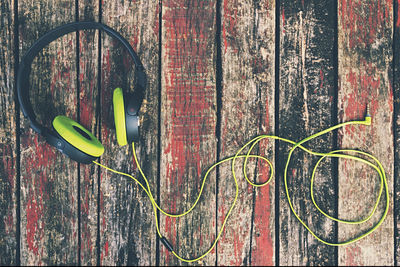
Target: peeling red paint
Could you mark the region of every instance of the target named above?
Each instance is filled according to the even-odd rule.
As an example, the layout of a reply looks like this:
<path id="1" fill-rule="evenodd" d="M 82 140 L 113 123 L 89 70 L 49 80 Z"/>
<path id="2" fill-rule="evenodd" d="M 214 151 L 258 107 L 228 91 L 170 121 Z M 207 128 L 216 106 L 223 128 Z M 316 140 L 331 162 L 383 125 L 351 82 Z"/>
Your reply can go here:
<path id="1" fill-rule="evenodd" d="M 109 243 L 110 242 L 106 241 L 104 247 L 105 251 L 105 255 L 107 256 L 109 252 L 108 249 L 109 251 Z"/>
<path id="2" fill-rule="evenodd" d="M 346 113 L 346 119 L 363 119 L 364 113 L 365 113 L 366 105 L 368 104 L 372 113 L 377 107 L 377 102 L 378 100 L 376 95 L 379 90 L 380 84 L 380 77 L 376 78 L 374 74 L 370 75 L 364 73 L 358 74 L 350 70 L 346 75 L 346 80 L 352 88 L 353 88 L 351 92 L 344 96 L 343 103 L 345 103 L 344 110 L 345 115 Z"/>
<path id="3" fill-rule="evenodd" d="M 173 212 L 182 210 L 182 205 L 176 205 L 187 198 L 184 194 L 197 194 L 202 170 L 214 155 L 212 151 L 204 151 L 203 144 L 214 136 L 215 128 L 214 104 L 215 96 L 215 85 L 210 82 L 210 74 L 213 70 L 210 60 L 212 56 L 208 46 L 210 42 L 210 28 L 214 28 L 214 20 L 197 20 L 203 18 L 209 17 L 210 11 L 215 9 L 214 1 L 196 1 L 190 2 L 190 8 L 191 12 L 195 12 L 198 16 L 189 16 L 187 6 L 189 4 L 184 1 L 168 1 L 163 4 L 163 29 L 165 37 L 164 50 L 164 56 L 168 59 L 164 70 L 165 94 L 167 100 L 163 109 L 171 111 L 170 115 L 166 118 L 164 126 L 167 141 L 163 149 L 163 155 L 171 159 L 166 163 L 165 171 L 168 205 Z M 165 218 L 165 226 L 166 234 L 171 243 L 176 243 L 177 226 L 175 219 Z M 203 233 L 199 233 L 205 240 L 209 240 Z M 190 188 L 192 192 L 186 192 L 182 189 Z M 166 263 L 173 259 L 167 256 Z M 188 176 L 192 177 L 191 182 L 187 180 Z M 211 158 L 203 162 L 206 157 Z M 227 30 L 231 30 L 230 25 Z"/>
<path id="4" fill-rule="evenodd" d="M 272 205 L 271 207 L 270 190 L 270 186 L 268 185 L 261 188 L 257 188 L 257 194 L 254 209 L 254 233 L 250 233 L 253 235 L 255 241 L 255 245 L 252 250 L 252 265 L 259 266 L 263 265 L 266 266 L 273 266 L 274 250 L 274 244 L 272 238 L 272 234 L 271 230 L 274 225 L 270 225 L 271 215 Z M 265 182 L 270 177 L 271 171 L 269 165 L 266 163 L 262 162 L 259 167 L 262 178 L 262 182 Z M 260 143 L 260 151 L 267 151 L 268 147 L 268 141 Z M 266 154 L 262 156 L 267 157 Z"/>
<path id="5" fill-rule="evenodd" d="M 380 1 L 371 2 L 366 5 L 362 1 L 346 0 L 341 0 L 340 2 L 341 8 L 339 8 L 343 31 L 348 34 L 349 49 L 352 49 L 357 46 L 361 47 L 368 47 L 383 35 L 385 33 L 379 25 L 384 25 L 391 20 L 386 17 L 392 12 L 393 6 L 393 1 L 386 1 L 386 5 L 382 6 Z"/>
<path id="6" fill-rule="evenodd" d="M 65 214 L 73 214 L 74 207 L 74 185 L 70 188 L 63 186 L 69 183 L 62 179 L 62 185 L 58 184 L 57 175 L 68 174 L 69 167 L 77 167 L 62 154 L 45 142 L 43 138 L 24 126 L 21 133 L 21 231 L 21 248 L 25 249 L 21 255 L 21 262 L 30 265 L 43 265 L 51 252 L 52 261 L 59 261 L 70 262 L 77 250 L 72 240 L 76 240 L 76 220 Z M 59 111 L 65 108 L 65 115 L 74 118 L 76 103 L 75 87 L 74 65 L 70 61 L 71 55 L 75 52 L 73 38 L 63 40 L 70 44 L 65 50 L 53 47 L 49 48 L 52 53 L 44 55 L 50 66 L 45 72 L 49 74 L 49 78 L 41 82 L 42 90 L 47 90 Z M 71 245 L 62 251 L 52 251 L 48 246 L 50 237 L 61 235 L 65 242 Z M 51 205 L 60 202 L 59 210 L 50 210 Z M 64 213 L 60 222 L 54 222 L 62 210 Z M 37 79 L 43 73 L 39 71 L 32 75 Z M 61 227 L 54 228 L 54 225 L 59 223 Z M 45 118 L 50 114 L 46 114 L 41 119 Z M 40 95 L 36 100 L 44 96 Z M 60 242 L 56 239 L 55 243 Z"/>
<path id="7" fill-rule="evenodd" d="M 247 5 L 236 1 L 226 8 L 230 13 L 224 16 L 224 24 L 232 25 L 229 20 L 237 14 L 235 31 L 228 34 L 228 41 L 233 38 L 239 46 L 250 50 L 250 56 L 249 60 L 235 53 L 234 49 L 230 49 L 223 59 L 230 67 L 225 71 L 223 91 L 224 99 L 232 100 L 235 104 L 224 104 L 221 125 L 221 135 L 223 139 L 221 144 L 222 157 L 226 157 L 235 152 L 234 146 L 238 148 L 254 134 L 253 128 L 249 125 L 253 125 L 262 132 L 270 133 L 270 121 L 268 92 L 261 89 L 261 95 L 252 98 L 246 90 L 241 88 L 246 88 L 247 82 L 240 82 L 249 79 L 259 86 L 260 79 L 264 84 L 266 80 L 265 74 L 272 65 L 268 64 L 270 55 L 262 54 L 252 47 L 252 42 L 247 43 L 239 36 L 246 36 L 258 39 L 259 30 L 268 31 L 261 24 L 266 22 L 264 16 L 268 16 L 268 8 L 256 6 L 257 10 L 252 10 L 249 18 Z M 252 196 L 255 189 L 244 181 L 237 181 L 245 184 L 239 185 L 240 189 L 238 201 L 234 209 L 218 244 L 218 263 L 222 265 L 243 265 L 249 258 L 249 241 L 251 237 L 250 229 Z M 218 230 L 219 230 L 232 203 L 235 192 L 232 183 L 232 178 L 230 166 L 231 162 L 221 165 L 220 171 L 225 175 L 220 178 L 220 188 L 228 187 L 218 194 Z M 248 169 L 249 180 L 258 181 L 259 177 L 253 177 L 254 169 Z M 256 14 L 256 21 L 254 25 L 248 24 L 253 19 L 251 14 Z M 269 39 L 267 44 L 260 42 L 257 47 L 259 49 L 269 44 Z M 249 159 L 249 166 L 257 165 L 254 159 Z M 244 178 L 241 171 L 237 171 L 238 179 Z M 284 25 L 285 22 L 285 10 L 281 13 Z M 263 5 L 273 4 L 273 2 L 263 1 Z M 242 127 L 250 127 L 250 135 L 248 129 L 243 130 Z M 256 229 L 260 220 L 253 225 Z M 244 107 L 237 109 L 238 105 Z M 247 30 L 251 29 L 251 35 Z M 257 103 L 255 107 L 253 100 Z M 251 109 L 246 111 L 246 107 Z M 236 164 L 241 165 L 241 161 Z M 260 29 L 258 27 L 260 21 Z M 247 72 L 246 68 L 250 68 Z"/>
<path id="8" fill-rule="evenodd" d="M 228 45 L 230 47 L 236 52 L 238 51 L 238 47 L 236 43 L 236 41 L 233 37 L 237 36 L 237 9 L 232 9 L 237 6 L 237 0 L 235 1 L 230 1 L 228 4 L 228 0 L 224 0 L 224 9 L 223 32 L 223 36 L 225 49 L 225 53 L 226 55 Z M 227 31 L 228 33 L 228 38 L 227 35 Z"/>
<path id="9" fill-rule="evenodd" d="M 381 160 L 384 166 L 390 166 L 393 155 L 393 146 L 388 140 L 392 140 L 392 136 L 382 136 L 382 133 L 387 134 L 388 130 L 392 128 L 390 119 L 386 120 L 386 114 L 392 113 L 392 87 L 390 79 L 386 74 L 391 71 L 390 55 L 392 51 L 391 43 L 393 38 L 390 33 L 393 25 L 393 1 L 346 1 L 341 1 L 342 11 L 340 24 L 343 32 L 340 42 L 347 43 L 344 47 L 340 69 L 342 69 L 342 85 L 340 97 L 338 101 L 342 113 L 343 121 L 358 120 L 363 120 L 367 103 L 369 105 L 372 122 L 372 126 L 361 126 L 347 127 L 340 132 L 338 138 L 342 147 L 357 147 L 372 153 Z M 387 265 L 393 262 L 393 254 L 378 255 L 374 258 L 364 256 L 373 247 L 380 251 L 390 251 L 389 247 L 382 240 L 388 237 L 389 231 L 381 231 L 379 239 L 371 235 L 359 243 L 340 249 L 339 265 Z M 354 182 L 353 172 L 357 172 L 357 180 L 368 178 L 365 170 L 359 171 L 354 162 L 346 160 L 341 164 L 345 169 L 339 168 L 339 184 L 345 183 L 340 188 L 339 192 L 347 200 L 353 195 L 357 196 L 366 192 L 371 196 L 370 188 L 364 183 L 357 184 L 358 189 L 347 182 Z M 348 237 L 358 235 L 359 231 L 343 226 Z M 339 215 L 346 211 L 346 202 L 339 199 Z M 364 206 L 358 205 L 348 210 L 359 214 L 363 212 Z M 367 197 L 364 201 L 374 201 Z M 379 53 L 379 57 L 373 56 Z M 353 10 L 350 13 L 350 6 Z M 397 26 L 400 21 L 396 21 Z"/>
<path id="10" fill-rule="evenodd" d="M 158 3 L 156 7 L 156 12 L 154 13 L 153 22 L 153 30 L 154 36 L 158 37 L 157 38 L 157 41 L 159 41 L 159 32 L 160 26 L 158 20 L 159 22 L 159 18 L 161 11 L 160 6 Z"/>
<path id="11" fill-rule="evenodd" d="M 321 68 L 320 73 L 320 87 L 322 90 L 324 83 L 324 74 Z"/>
<path id="12" fill-rule="evenodd" d="M 400 0 L 398 0 L 397 11 L 397 16 L 396 27 L 400 27 Z"/>
<path id="13" fill-rule="evenodd" d="M 357 261 L 362 259 L 361 254 L 361 250 L 359 246 L 354 245 L 351 247 L 347 247 L 345 251 L 346 251 L 346 261 L 345 265 L 350 266 L 361 266 L 366 265 L 361 262 L 363 261 Z"/>
<path id="14" fill-rule="evenodd" d="M 243 252 L 244 241 L 243 243 L 242 239 L 239 234 L 244 234 L 241 232 L 239 233 L 239 231 L 235 231 L 233 232 L 234 250 L 234 255 L 235 255 L 234 259 L 230 261 L 230 265 L 233 266 L 237 266 L 242 265 L 242 255 L 238 255 Z"/>
<path id="15" fill-rule="evenodd" d="M 11 210 L 9 210 L 7 216 L 7 217 L 4 221 L 6 229 L 5 230 L 6 233 L 9 234 L 13 231 L 14 223 L 13 224 L 14 220 L 13 213 Z"/>
<path id="16" fill-rule="evenodd" d="M 39 246 L 36 240 L 40 240 L 43 236 L 42 224 L 40 220 L 43 214 L 43 206 L 37 203 L 37 202 L 33 197 L 32 191 L 30 191 L 29 198 L 26 207 L 26 217 L 27 221 L 26 230 L 26 237 L 27 241 L 28 249 L 32 251 L 34 255 L 38 256 Z"/>
<path id="17" fill-rule="evenodd" d="M 390 84 L 390 88 L 388 97 L 387 101 L 390 112 L 393 113 L 394 106 L 392 105 L 394 105 L 393 96 L 393 89 L 391 85 Z"/>
<path id="18" fill-rule="evenodd" d="M 218 207 L 218 233 L 220 230 L 226 215 L 227 209 L 226 211 L 222 202 Z M 218 247 L 218 254 L 223 255 L 224 251 L 223 246 L 218 245 L 221 243 L 226 243 L 228 239 L 224 232 L 223 232 L 217 245 Z M 221 200 L 223 200 L 222 198 Z"/>
<path id="19" fill-rule="evenodd" d="M 79 99 L 80 105 L 80 123 L 90 131 L 96 135 L 96 129 L 94 129 L 96 122 L 95 118 L 96 114 L 95 108 L 97 87 L 97 75 L 96 71 L 97 57 L 92 58 L 93 54 L 97 52 L 97 49 L 91 50 L 91 47 L 88 47 L 88 43 L 92 43 L 96 37 L 94 34 L 80 33 L 80 51 L 82 56 L 80 58 L 80 71 L 81 71 L 79 79 L 80 91 Z M 94 264 L 95 258 L 93 251 L 93 243 L 96 237 L 94 230 L 90 226 L 95 224 L 95 214 L 93 214 L 93 208 L 96 204 L 96 194 L 92 194 L 91 190 L 90 190 L 93 185 L 93 166 L 81 165 L 81 173 L 84 178 L 80 181 L 81 185 L 81 212 L 80 216 L 81 220 L 81 260 L 83 265 Z"/>
<path id="20" fill-rule="evenodd" d="M 13 158 L 13 150 L 12 145 L 8 144 L 0 144 L 0 151 L 3 151 L 3 155 L 2 160 L 4 168 L 5 166 L 5 171 L 4 175 L 6 175 L 6 176 L 11 188 L 14 189 L 15 185 L 15 179 L 14 181 L 15 173 L 15 158 Z"/>

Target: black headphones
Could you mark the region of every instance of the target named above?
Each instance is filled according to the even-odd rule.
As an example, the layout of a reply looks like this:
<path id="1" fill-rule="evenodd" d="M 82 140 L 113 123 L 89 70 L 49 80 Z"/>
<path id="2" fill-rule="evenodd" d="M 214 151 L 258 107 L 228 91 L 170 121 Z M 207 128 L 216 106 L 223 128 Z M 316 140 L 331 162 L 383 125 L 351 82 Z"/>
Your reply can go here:
<path id="1" fill-rule="evenodd" d="M 139 110 L 143 101 L 147 80 L 144 68 L 139 58 L 127 40 L 121 36 L 118 32 L 103 24 L 96 22 L 75 22 L 60 26 L 50 31 L 36 41 L 28 50 L 20 62 L 17 77 L 17 92 L 20 105 L 24 116 L 29 119 L 31 128 L 38 133 L 45 137 L 46 141 L 51 145 L 77 162 L 88 164 L 97 159 L 103 154 L 104 150 L 103 146 L 94 135 L 78 123 L 71 119 L 64 116 L 58 116 L 52 121 L 53 129 L 51 130 L 38 123 L 29 98 L 29 77 L 33 60 L 42 49 L 53 41 L 64 35 L 76 31 L 94 29 L 102 30 L 119 41 L 125 47 L 132 58 L 135 65 L 135 70 L 136 87 L 133 93 L 124 93 L 121 88 L 115 88 L 113 96 L 114 117 L 118 144 L 122 146 L 139 140 Z"/>

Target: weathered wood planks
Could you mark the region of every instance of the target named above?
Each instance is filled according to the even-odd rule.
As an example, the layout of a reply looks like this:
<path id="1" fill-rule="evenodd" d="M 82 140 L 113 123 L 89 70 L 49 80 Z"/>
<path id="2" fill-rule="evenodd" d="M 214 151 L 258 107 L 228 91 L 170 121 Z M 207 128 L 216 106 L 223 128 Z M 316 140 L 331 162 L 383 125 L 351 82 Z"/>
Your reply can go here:
<path id="1" fill-rule="evenodd" d="M 393 222 L 393 162 L 394 158 L 393 143 L 393 95 L 392 68 L 393 1 L 353 1 L 341 0 L 338 7 L 339 81 L 339 92 L 338 105 L 340 121 L 344 121 L 362 119 L 365 113 L 366 105 L 369 105 L 372 118 L 372 125 L 367 127 L 346 127 L 339 132 L 340 147 L 356 147 L 374 154 L 382 163 L 385 169 L 388 180 L 391 206 L 386 220 L 374 234 L 354 244 L 339 248 L 338 260 L 340 265 L 394 265 Z M 339 216 L 348 219 L 359 219 L 367 216 L 376 199 L 379 184 L 377 174 L 372 170 L 357 163 L 345 160 L 339 162 Z M 339 225 L 339 240 L 346 239 L 370 228 L 371 224 L 367 223 L 360 227 Z M 382 210 L 373 217 L 375 222 L 382 213 L 383 205 L 379 205 Z"/>
<path id="2" fill-rule="evenodd" d="M 21 265 L 33 265 L 76 264 L 78 250 L 77 185 L 77 164 L 66 157 L 47 144 L 44 139 L 32 131 L 25 119 L 21 119 Z M 45 48 L 34 61 L 30 78 L 31 84 L 30 96 L 39 121 L 50 127 L 53 119 L 56 115 L 65 115 L 77 119 L 76 108 L 77 104 L 76 89 L 76 59 L 75 32 L 62 38 Z M 49 30 L 60 25 L 74 20 L 74 2 L 68 1 L 19 1 L 19 24 L 21 56 L 35 40 Z"/>
<path id="3" fill-rule="evenodd" d="M 221 27 L 222 81 L 220 154 L 221 159 L 235 154 L 238 149 L 256 135 L 274 132 L 275 53 L 275 6 L 274 1 L 223 1 L 221 7 Z M 237 169 L 237 173 L 239 188 L 239 199 L 230 217 L 223 235 L 218 245 L 218 265 L 273 265 L 275 261 L 275 252 L 274 201 L 275 188 L 273 182 L 267 187 L 255 189 L 248 184 L 244 178 L 242 170 Z M 235 188 L 231 170 L 231 161 L 220 166 L 218 205 L 218 221 L 220 226 L 233 201 L 235 194 Z M 263 182 L 268 179 L 270 172 L 268 165 L 264 162 L 250 163 L 247 172 L 252 181 Z M 260 143 L 260 147 L 252 152 L 264 155 L 274 162 L 274 141 Z M 242 160 L 236 163 L 241 166 Z"/>
<path id="4" fill-rule="evenodd" d="M 400 189 L 400 179 L 398 179 L 400 174 L 400 38 L 400 19 L 399 21 L 400 13 L 400 4 L 398 1 L 394 1 L 394 28 L 393 63 L 394 68 L 393 77 L 393 110 L 394 114 L 393 118 L 394 130 L 393 134 L 394 136 L 394 176 L 394 201 L 393 205 L 394 219 L 394 265 L 398 265 L 400 261 Z"/>
<path id="5" fill-rule="evenodd" d="M 278 176 L 278 191 L 274 183 L 263 189 L 254 189 L 246 184 L 241 171 L 237 170 L 240 191 L 239 200 L 217 249 L 197 264 L 248 265 L 296 264 L 303 265 L 391 265 L 399 263 L 399 180 L 399 99 L 399 1 L 373 0 L 340 0 L 336 9 L 335 1 L 278 1 L 278 7 L 273 0 L 250 1 L 223 0 L 217 1 L 108 1 L 89 0 L 69 1 L 25 1 L 19 0 L 20 57 L 41 34 L 59 25 L 76 20 L 101 21 L 117 30 L 130 41 L 144 63 L 149 79 L 143 116 L 141 142 L 136 146 L 140 161 L 155 196 L 159 194 L 162 208 L 178 213 L 189 208 L 197 196 L 203 173 L 217 159 L 231 155 L 246 141 L 260 133 L 270 133 L 298 140 L 335 123 L 363 118 L 366 104 L 370 103 L 373 125 L 369 127 L 348 127 L 339 132 L 339 147 L 356 148 L 374 153 L 383 163 L 389 180 L 392 207 L 383 226 L 373 235 L 352 245 L 337 249 L 323 245 L 308 234 L 289 210 L 283 190 L 283 176 Z M 16 136 L 15 126 L 18 122 L 14 109 L 14 39 L 13 0 L 7 0 L 0 3 L 0 81 L 2 109 L 0 143 L 3 166 L 0 170 L 0 265 L 16 263 L 50 265 L 56 264 L 163 265 L 184 264 L 173 257 L 157 240 L 152 209 L 146 195 L 132 181 L 90 165 L 78 165 L 45 143 L 43 139 L 31 131 L 25 119 L 21 118 L 21 136 Z M 35 61 L 31 77 L 32 89 L 31 98 L 40 120 L 49 126 L 54 115 L 68 114 L 101 138 L 106 150 L 101 163 L 138 176 L 131 149 L 117 146 L 113 121 L 112 90 L 118 86 L 134 88 L 132 65 L 126 54 L 116 42 L 103 34 L 99 44 L 97 31 L 80 32 L 78 44 L 73 33 L 51 44 Z M 208 249 L 225 216 L 234 196 L 230 164 L 226 163 L 211 175 L 198 207 L 184 219 L 172 219 L 161 216 L 161 230 L 182 257 L 196 257 Z M 376 174 L 358 163 L 340 160 L 338 166 L 328 159 L 317 174 L 317 202 L 332 214 L 346 219 L 364 216 L 376 197 Z M 289 185 L 296 209 L 318 233 L 332 241 L 346 239 L 359 233 L 359 227 L 338 226 L 317 215 L 309 199 L 309 179 L 315 158 L 298 151 L 290 164 Z M 282 143 L 276 149 L 273 142 L 265 142 L 255 151 L 272 159 L 277 151 L 277 171 L 282 171 L 289 147 Z M 330 134 L 306 145 L 314 150 L 325 151 L 335 145 L 334 135 Z M 258 181 L 265 181 L 270 171 L 253 160 L 247 174 Z M 17 226 L 17 158 L 21 152 L 21 224 Z M 20 251 L 17 236 L 19 226 L 21 230 Z M 275 75 L 279 78 L 280 87 L 274 87 Z M 276 66 L 274 54 L 278 54 L 280 65 Z M 275 25 L 276 8 L 280 25 Z M 275 215 L 275 205 L 279 206 L 279 213 Z M 339 54 L 335 59 L 336 41 Z M 340 196 L 338 209 L 335 197 Z"/>
<path id="6" fill-rule="evenodd" d="M 279 100 L 279 136 L 295 141 L 299 141 L 308 136 L 329 127 L 333 121 L 332 117 L 335 82 L 334 42 L 335 38 L 335 6 L 333 1 L 319 1 L 281 1 L 280 12 L 281 19 L 280 30 L 280 55 Z M 288 205 L 283 184 L 283 173 L 290 146 L 280 141 L 278 174 L 280 184 L 278 197 L 280 214 L 279 225 L 279 257 L 279 263 L 283 265 L 333 265 L 336 261 L 335 249 L 322 244 L 309 234 L 294 216 Z M 293 199 L 293 204 L 300 217 L 318 234 L 334 242 L 335 230 L 333 222 L 321 216 L 312 204 L 310 194 L 310 180 L 313 167 L 317 158 L 298 150 L 293 154 L 288 172 L 288 186 L 290 194 Z M 333 163 L 327 161 L 318 173 L 316 188 L 318 192 L 318 202 L 332 215 L 335 211 L 335 178 L 332 174 Z M 314 151 L 326 151 L 333 146 L 333 139 L 331 134 L 320 137 L 304 145 Z"/>
<path id="7" fill-rule="evenodd" d="M 15 96 L 14 92 L 15 88 L 14 71 L 15 64 L 14 57 L 14 15 L 14 1 L 8 0 L 0 2 L 0 104 L 1 108 L 0 121 L 1 126 L 0 131 L 0 153 L 1 157 L 0 172 L 0 265 L 14 265 L 18 263 L 17 254 L 17 229 L 18 225 L 16 210 L 17 212 L 17 165 L 17 152 L 18 154 L 16 135 L 17 120 L 14 101 Z"/>
<path id="8" fill-rule="evenodd" d="M 156 238 L 155 223 L 151 205 L 146 194 L 130 179 L 101 170 L 100 191 L 100 264 L 109 265 L 156 265 Z M 105 1 L 102 6 L 102 22 L 108 25 L 122 34 L 127 39 L 138 54 L 146 70 L 148 77 L 148 85 L 145 98 L 148 103 L 142 111 L 143 121 L 141 128 L 141 139 L 136 150 L 139 155 L 139 160 L 149 181 L 153 195 L 157 196 L 158 140 L 158 92 L 159 88 L 158 77 L 159 60 L 158 43 L 159 6 L 157 1 L 145 1 L 125 2 Z M 119 147 L 116 141 L 112 103 L 112 92 L 117 87 L 123 87 L 128 92 L 134 92 L 134 65 L 128 54 L 114 40 L 102 34 L 101 88 L 101 140 L 107 149 L 101 163 L 123 172 L 132 173 L 136 178 L 140 175 L 134 162 L 131 146 Z"/>
<path id="9" fill-rule="evenodd" d="M 216 54 L 215 49 L 216 13 L 216 0 L 199 1 L 189 0 L 167 0 L 162 2 L 162 66 L 161 79 L 162 83 L 161 146 L 160 204 L 162 208 L 173 213 L 180 213 L 186 211 L 194 202 L 198 194 L 204 172 L 216 159 L 217 142 L 215 134 L 216 130 Z M 216 202 L 215 191 L 216 186 L 215 171 L 209 177 L 202 196 L 198 205 L 190 214 L 180 219 L 167 218 L 162 216 L 160 222 L 162 232 L 174 247 L 178 254 L 185 258 L 191 258 L 198 257 L 210 247 L 215 238 L 216 220 Z M 183 264 L 162 246 L 160 250 L 160 264 L 165 265 Z M 204 265 L 215 265 L 215 250 L 202 261 Z"/>
<path id="10" fill-rule="evenodd" d="M 80 124 L 84 126 L 96 136 L 99 136 L 99 114 L 101 107 L 98 106 L 99 89 L 97 84 L 98 78 L 98 68 L 99 64 L 98 59 L 99 52 L 98 31 L 79 31 L 78 45 L 77 50 L 79 62 L 77 67 L 78 87 L 78 114 L 77 118 Z M 93 164 L 88 165 L 80 164 L 79 167 L 79 204 L 78 215 L 80 219 L 80 230 L 78 238 L 80 249 L 80 257 L 77 262 L 83 265 L 96 265 L 98 260 L 98 187 L 98 168 Z M 98 21 L 99 13 L 99 1 L 95 0 L 79 0 L 77 8 L 77 19 L 80 21 Z"/>

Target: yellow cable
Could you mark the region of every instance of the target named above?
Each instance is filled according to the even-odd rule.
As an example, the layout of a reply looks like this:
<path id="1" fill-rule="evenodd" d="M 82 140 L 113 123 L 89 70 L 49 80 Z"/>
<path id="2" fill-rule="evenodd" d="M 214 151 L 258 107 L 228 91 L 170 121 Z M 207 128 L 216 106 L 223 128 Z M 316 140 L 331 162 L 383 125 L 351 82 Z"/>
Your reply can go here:
<path id="1" fill-rule="evenodd" d="M 286 196 L 291 210 L 300 223 L 318 240 L 323 243 L 332 246 L 337 246 L 346 245 L 357 241 L 367 236 L 377 229 L 383 222 L 388 212 L 389 206 L 389 192 L 385 172 L 382 165 L 377 158 L 368 153 L 360 151 L 348 149 L 337 150 L 326 153 L 314 152 L 301 145 L 315 138 L 347 125 L 371 125 L 371 118 L 368 114 L 363 121 L 352 121 L 339 124 L 310 136 L 298 142 L 272 135 L 260 135 L 247 142 L 243 147 L 239 149 L 235 155 L 224 159 L 212 165 L 205 174 L 197 197 L 195 201 L 189 209 L 179 214 L 173 214 L 162 209 L 156 202 L 153 196 L 146 176 L 142 170 L 137 158 L 134 143 L 132 143 L 133 154 L 140 173 L 146 184 L 145 186 L 132 176 L 128 174 L 114 170 L 99 163 L 94 161 L 94 163 L 108 170 L 132 178 L 145 191 L 151 202 L 154 214 L 157 233 L 163 242 L 172 253 L 176 257 L 180 260 L 188 263 L 200 260 L 213 250 L 221 236 L 225 227 L 227 221 L 237 201 L 239 190 L 235 170 L 236 158 L 244 158 L 243 169 L 243 173 L 245 178 L 248 183 L 255 187 L 259 187 L 266 186 L 272 179 L 274 173 L 272 164 L 266 157 L 250 154 L 254 147 L 262 140 L 268 138 L 282 141 L 293 145 L 289 152 L 284 172 L 284 183 Z M 202 194 L 206 180 L 210 172 L 217 166 L 228 161 L 232 161 L 231 167 L 236 190 L 234 200 L 211 247 L 204 253 L 198 257 L 193 259 L 186 259 L 179 256 L 172 248 L 169 243 L 162 235 L 158 225 L 158 221 L 157 210 L 167 216 L 176 218 L 184 216 L 192 211 L 196 206 Z M 320 163 L 327 157 L 332 157 L 355 160 L 361 162 L 370 166 L 376 170 L 380 177 L 380 188 L 376 203 L 367 217 L 357 221 L 351 221 L 339 219 L 329 215 L 320 208 L 315 201 L 314 196 L 313 184 L 316 171 Z M 370 220 L 376 211 L 384 189 L 385 190 L 386 204 L 385 210 L 377 223 L 370 229 L 366 232 L 347 241 L 336 243 L 329 242 L 324 240 L 314 233 L 301 219 L 293 207 L 288 188 L 287 181 L 287 175 L 289 163 L 293 152 L 297 147 L 312 155 L 321 157 L 314 167 L 311 179 L 311 200 L 318 211 L 324 216 L 330 219 L 341 223 L 350 224 L 360 224 Z M 270 168 L 270 175 L 266 182 L 258 184 L 249 180 L 246 171 L 248 158 L 256 158 L 267 162 Z M 239 154 L 250 145 L 248 152 L 244 155 Z M 361 157 L 361 155 L 375 162 L 375 164 Z M 350 156 L 349 152 L 355 154 Z"/>

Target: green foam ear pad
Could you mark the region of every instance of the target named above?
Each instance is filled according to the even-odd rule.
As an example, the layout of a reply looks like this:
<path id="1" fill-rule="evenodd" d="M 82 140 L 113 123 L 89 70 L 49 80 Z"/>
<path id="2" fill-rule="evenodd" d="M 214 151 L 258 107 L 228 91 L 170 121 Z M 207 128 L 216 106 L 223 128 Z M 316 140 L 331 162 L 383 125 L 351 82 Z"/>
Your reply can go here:
<path id="1" fill-rule="evenodd" d="M 116 132 L 117 137 L 117 141 L 120 146 L 123 146 L 127 144 L 126 126 L 125 115 L 124 101 L 123 97 L 123 93 L 121 88 L 116 88 L 113 93 L 113 99 L 114 117 Z"/>
<path id="2" fill-rule="evenodd" d="M 71 119 L 67 117 L 63 116 L 57 116 L 53 121 L 53 126 L 56 131 L 62 137 L 69 143 L 78 149 L 85 153 L 95 157 L 98 157 L 102 155 L 104 151 L 104 147 L 103 146 L 94 135 L 78 123 Z"/>

